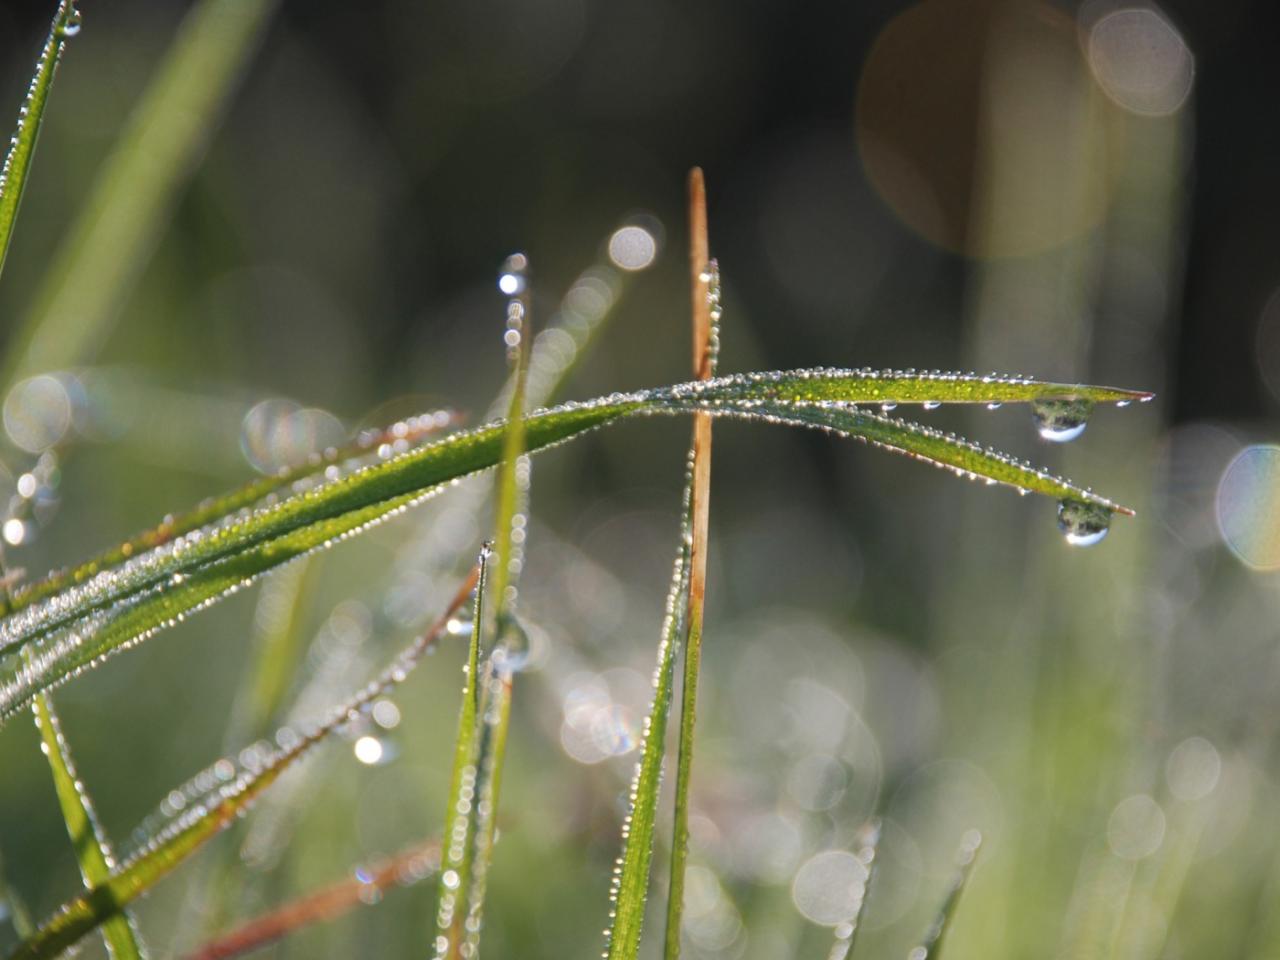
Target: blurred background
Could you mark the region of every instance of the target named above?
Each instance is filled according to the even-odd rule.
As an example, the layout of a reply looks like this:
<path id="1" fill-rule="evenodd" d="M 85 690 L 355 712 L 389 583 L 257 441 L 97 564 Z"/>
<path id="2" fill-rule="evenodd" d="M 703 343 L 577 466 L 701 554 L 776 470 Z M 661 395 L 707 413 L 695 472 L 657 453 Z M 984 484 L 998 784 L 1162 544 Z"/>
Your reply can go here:
<path id="1" fill-rule="evenodd" d="M 1276 625 L 1280 611 L 1280 305 L 1277 9 L 1271 3 L 996 0 L 790 4 L 484 0 L 455 4 L 87 1 L 56 83 L 1 290 L 6 556 L 30 576 L 79 560 L 207 496 L 408 413 L 446 408 L 479 423 L 504 380 L 499 265 L 516 249 L 530 255 L 535 321 L 592 333 L 557 400 L 689 378 L 684 176 L 695 162 L 708 173 L 712 245 L 725 279 L 722 371 L 825 365 L 992 370 L 1156 390 L 1152 405 L 1098 411 L 1081 441 L 1046 445 L 1023 410 L 910 412 L 1061 472 L 1137 509 L 1096 548 L 1070 548 L 1056 530 L 1053 504 L 982 488 L 859 445 L 762 425 L 716 425 L 707 624 L 685 944 L 691 958 L 824 957 L 863 874 L 847 855 L 868 817 L 883 817 L 883 837 L 855 957 L 904 957 L 935 916 L 966 829 L 986 838 L 947 947 L 952 957 L 1172 958 L 1280 955 Z M 587 957 L 596 952 L 676 540 L 686 421 L 630 423 L 536 458 L 522 606 L 534 639 L 529 673 L 519 677 L 483 946 L 491 957 Z M 286 721 L 313 717 L 361 683 L 441 607 L 488 530 L 484 484 L 471 484 L 353 542 L 277 574 L 65 687 L 56 697 L 83 776 L 119 846 L 177 784 Z M 413 676 L 375 726 L 324 749 L 137 909 L 154 954 L 181 956 L 220 929 L 440 832 L 461 674 L 458 641 Z M 0 733 L 0 852 L 16 904 L 43 917 L 80 886 L 34 730 L 17 721 Z M 272 948 L 274 957 L 419 956 L 434 915 L 432 878 Z M 0 118 L 16 115 L 53 3 L 0 7 Z M 257 714 L 245 706 L 272 643 L 291 665 Z"/>

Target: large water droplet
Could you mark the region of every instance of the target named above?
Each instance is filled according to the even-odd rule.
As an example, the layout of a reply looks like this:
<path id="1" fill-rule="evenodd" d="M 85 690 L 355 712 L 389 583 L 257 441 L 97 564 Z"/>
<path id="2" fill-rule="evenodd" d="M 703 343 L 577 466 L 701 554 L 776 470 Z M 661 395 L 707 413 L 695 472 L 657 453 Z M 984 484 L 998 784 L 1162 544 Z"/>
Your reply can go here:
<path id="1" fill-rule="evenodd" d="M 72 37 L 79 33 L 82 25 L 82 13 L 77 9 L 73 8 L 69 12 L 62 25 L 60 32 L 63 37 Z"/>
<path id="2" fill-rule="evenodd" d="M 1109 530 L 1111 511 L 1101 505 L 1065 499 L 1058 503 L 1058 524 L 1068 543 L 1077 546 L 1089 546 L 1097 543 L 1105 537 Z"/>
<path id="3" fill-rule="evenodd" d="M 1055 442 L 1067 442 L 1073 440 L 1082 434 L 1087 424 L 1087 419 L 1092 408 L 1092 402 L 1081 399 L 1050 399 L 1033 401 L 1032 410 L 1038 432 L 1042 438 Z"/>

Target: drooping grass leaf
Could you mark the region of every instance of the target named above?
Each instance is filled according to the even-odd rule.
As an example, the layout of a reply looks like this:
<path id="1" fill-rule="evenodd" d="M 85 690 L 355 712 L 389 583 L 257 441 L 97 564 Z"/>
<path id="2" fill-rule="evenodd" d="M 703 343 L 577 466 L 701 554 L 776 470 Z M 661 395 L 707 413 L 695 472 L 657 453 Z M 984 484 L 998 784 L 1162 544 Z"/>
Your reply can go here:
<path id="1" fill-rule="evenodd" d="M 182 809 L 156 819 L 155 832 L 143 831 L 136 849 L 102 881 L 63 906 L 10 954 L 10 960 L 37 960 L 56 956 L 139 898 L 209 840 L 246 811 L 256 798 L 295 762 L 354 717 L 358 716 L 403 680 L 445 632 L 448 619 L 466 602 L 477 582 L 479 570 L 474 568 L 440 618 L 364 689 L 332 711 L 326 720 L 313 728 L 276 738 L 289 746 L 245 752 L 246 762 L 237 770 L 231 760 L 228 775 L 216 777 L 216 783 L 183 804 Z"/>
<path id="2" fill-rule="evenodd" d="M 107 837 L 97 817 L 91 800 L 75 770 L 69 747 L 50 697 L 43 694 L 35 699 L 34 708 L 36 724 L 41 736 L 41 747 L 49 762 L 60 808 L 75 850 L 83 881 L 88 890 L 107 881 L 114 866 L 114 859 Z M 103 924 L 102 931 L 109 953 L 116 960 L 142 960 L 144 953 L 130 914 L 124 913 L 112 917 Z"/>
<path id="3" fill-rule="evenodd" d="M 665 960 L 676 960 L 680 953 L 684 899 L 684 884 L 689 842 L 689 801 L 705 594 L 710 488 L 711 446 L 711 415 L 705 411 L 694 414 L 693 437 L 689 454 L 691 462 L 689 584 L 685 615 L 684 660 L 672 842 L 668 892 L 665 943 Z M 706 209 L 705 185 L 701 168 L 692 169 L 689 180 L 690 265 L 693 329 L 693 369 L 695 376 L 704 381 L 713 378 L 718 357 L 721 290 L 718 264 L 710 259 Z"/>
<path id="4" fill-rule="evenodd" d="M 860 409 L 828 404 L 810 405 L 799 404 L 777 405 L 763 403 L 744 410 L 728 404 L 717 409 L 722 415 L 760 419 L 784 425 L 810 427 L 865 441 L 877 446 L 950 471 L 961 477 L 1010 487 L 1021 493 L 1035 493 L 1057 499 L 1091 505 L 1110 513 L 1134 514 L 1132 510 L 1034 466 L 952 434 L 916 423 Z"/>
<path id="5" fill-rule="evenodd" d="M 290 559 L 324 547 L 399 512 L 453 481 L 501 462 L 507 430 L 504 422 L 495 422 L 361 468 L 275 502 L 249 509 L 160 545 L 0 620 L 0 651 L 11 651 L 35 640 L 50 638 L 29 667 L 10 666 L 8 679 L 0 682 L 0 717 L 89 664 L 148 635 Z M 820 384 L 844 397 L 861 397 L 870 373 L 828 370 L 731 377 L 608 397 L 531 413 L 524 420 L 525 448 L 533 453 L 626 417 L 703 412 L 831 429 L 978 477 L 1058 498 L 1073 509 L 1059 521 L 1085 538 L 1112 513 L 1130 511 L 1071 483 L 949 435 L 851 407 L 846 400 L 814 402 L 777 400 L 779 384 Z M 1018 382 L 1018 391 L 1046 399 L 1064 399 L 1077 387 Z"/>
<path id="6" fill-rule="evenodd" d="M 72 367 L 87 360 L 107 335 L 121 301 L 151 253 L 182 185 L 190 178 L 275 7 L 277 0 L 200 0 L 185 17 L 179 33 L 156 72 L 53 263 L 22 328 L 11 339 L 0 382 L 6 389 L 22 375 Z"/>
<path id="7" fill-rule="evenodd" d="M 909 960 L 937 960 L 941 955 L 945 935 L 953 919 L 962 893 L 972 871 L 981 843 L 981 836 L 977 830 L 970 830 L 964 835 L 957 857 L 957 871 L 937 916 L 927 932 L 921 944 L 911 951 Z"/>
<path id="8" fill-rule="evenodd" d="M 240 925 L 187 955 L 186 960 L 224 960 L 252 953 L 310 926 L 334 920 L 380 896 L 386 889 L 420 882 L 435 872 L 439 854 L 439 842 L 432 840 L 414 845 L 391 857 L 349 871 L 351 876 L 314 892 L 302 896 Z"/>
<path id="9" fill-rule="evenodd" d="M 81 17 L 72 0 L 60 0 L 55 11 L 50 31 L 37 61 L 35 72 L 19 114 L 17 128 L 0 172 L 0 271 L 2 271 L 12 239 L 16 219 L 29 174 L 31 162 L 48 98 L 66 40 L 80 30 Z"/>

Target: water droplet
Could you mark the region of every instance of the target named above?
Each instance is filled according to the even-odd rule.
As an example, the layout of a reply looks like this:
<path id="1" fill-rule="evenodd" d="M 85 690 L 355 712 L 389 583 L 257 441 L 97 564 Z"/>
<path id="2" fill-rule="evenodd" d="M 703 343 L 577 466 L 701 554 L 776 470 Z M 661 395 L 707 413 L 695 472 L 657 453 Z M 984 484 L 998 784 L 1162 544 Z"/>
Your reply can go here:
<path id="1" fill-rule="evenodd" d="M 1068 543 L 1077 546 L 1090 546 L 1102 540 L 1108 533 L 1111 516 L 1111 512 L 1101 505 L 1065 499 L 1058 503 L 1058 524 Z"/>
<path id="2" fill-rule="evenodd" d="M 998 401 L 994 401 L 986 404 L 986 410 L 996 410 L 1002 407 L 1003 403 Z"/>
<path id="3" fill-rule="evenodd" d="M 80 31 L 82 24 L 82 16 L 81 12 L 73 7 L 69 12 L 61 27 L 60 33 L 64 37 L 71 37 L 77 35 Z"/>
<path id="4" fill-rule="evenodd" d="M 940 401 L 926 401 L 922 403 L 923 410 L 930 411 L 938 409 L 942 405 Z"/>
<path id="5" fill-rule="evenodd" d="M 891 401 L 887 401 L 881 404 L 880 409 L 884 412 L 889 412 L 897 408 L 898 403 Z"/>
<path id="6" fill-rule="evenodd" d="M 1033 401 L 1032 412 L 1040 437 L 1053 442 L 1068 442 L 1080 436 L 1086 427 L 1088 416 L 1092 408 L 1092 402 L 1081 399 L 1049 399 Z"/>

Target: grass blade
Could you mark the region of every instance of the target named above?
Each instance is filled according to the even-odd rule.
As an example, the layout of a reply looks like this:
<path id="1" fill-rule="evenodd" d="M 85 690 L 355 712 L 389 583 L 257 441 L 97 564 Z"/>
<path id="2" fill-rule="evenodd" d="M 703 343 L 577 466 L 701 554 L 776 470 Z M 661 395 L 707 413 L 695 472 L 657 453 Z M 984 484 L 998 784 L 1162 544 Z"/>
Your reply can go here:
<path id="1" fill-rule="evenodd" d="M 647 897 L 658 797 L 660 789 L 675 668 L 688 600 L 690 575 L 692 460 L 687 468 L 680 540 L 668 595 L 659 645 L 652 706 L 645 722 L 640 762 L 637 766 L 630 793 L 630 809 L 623 827 L 623 850 L 615 869 L 610 894 L 610 926 L 606 933 L 605 957 L 609 960 L 633 960 L 638 951 Z"/>
<path id="2" fill-rule="evenodd" d="M 218 787 L 199 802 L 186 805 L 182 813 L 142 841 L 138 850 L 110 873 L 109 877 L 64 905 L 10 954 L 10 960 L 36 960 L 57 956 L 140 897 L 208 841 L 246 811 L 256 798 L 298 759 L 401 682 L 446 631 L 447 620 L 461 607 L 476 585 L 478 570 L 474 569 L 440 618 L 371 683 L 349 700 L 336 708 L 324 722 L 304 734 L 296 734 L 290 746 L 258 759 L 251 766 Z"/>
<path id="3" fill-rule="evenodd" d="M 30 700 L 32 694 L 49 688 L 114 651 L 137 642 L 288 560 L 320 549 L 382 521 L 433 494 L 451 481 L 500 464 L 507 442 L 507 425 L 501 420 L 409 451 L 254 508 L 247 508 L 97 573 L 0 621 L 0 652 L 10 652 L 38 639 L 52 638 L 27 667 L 10 665 L 7 680 L 0 680 L 0 720 Z M 523 418 L 524 449 L 533 453 L 629 416 L 709 413 L 821 428 L 859 438 L 971 476 L 1055 497 L 1074 510 L 1088 508 L 1083 516 L 1060 516 L 1060 523 L 1104 526 L 1111 512 L 1132 512 L 1068 481 L 947 434 L 852 407 L 847 400 L 817 402 L 769 399 L 784 384 L 824 384 L 844 397 L 858 397 L 872 375 L 866 372 L 820 370 L 731 377 L 607 397 L 535 412 Z M 1068 385 L 1017 381 L 1018 391 L 1045 399 L 1061 398 Z"/>
<path id="4" fill-rule="evenodd" d="M 276 4 L 276 0 L 202 0 L 186 15 L 178 35 L 149 84 L 122 137 L 99 176 L 79 218 L 48 272 L 23 328 L 15 333 L 0 382 L 8 386 L 25 374 L 70 367 L 87 360 L 106 337 L 118 307 L 151 252 L 182 185 L 189 179 Z"/>
<path id="5" fill-rule="evenodd" d="M 1056 383 L 1015 376 L 885 370 L 828 368 L 813 368 L 796 370 L 738 374 L 719 377 L 700 386 L 696 383 L 670 388 L 673 393 L 705 393 L 722 400 L 747 399 L 807 403 L 830 402 L 871 405 L 906 403 L 933 404 L 977 404 L 1032 403 L 1039 400 L 1074 399 L 1092 404 L 1146 402 L 1154 396 L 1147 392 L 1082 384 Z"/>
<path id="6" fill-rule="evenodd" d="M 951 434 L 916 423 L 839 405 L 775 405 L 761 404 L 748 407 L 725 405 L 716 409 L 722 415 L 764 420 L 785 425 L 815 428 L 868 443 L 950 471 L 961 477 L 1009 487 L 1021 493 L 1036 493 L 1056 499 L 1090 505 L 1108 513 L 1134 514 L 1132 510 L 1069 481 L 999 452 Z"/>
<path id="7" fill-rule="evenodd" d="M 975 830 L 970 830 L 964 836 L 957 857 L 957 872 L 935 920 L 928 931 L 922 943 L 911 951 L 908 960 L 938 960 L 941 954 L 944 938 L 955 913 L 960 897 L 971 874 L 981 842 L 981 835 Z"/>
<path id="8" fill-rule="evenodd" d="M 530 318 L 525 255 L 517 253 L 508 259 L 503 275 L 512 279 L 514 296 L 508 301 L 505 341 L 512 370 L 501 467 L 496 487 L 494 550 L 497 560 L 490 575 L 483 560 L 463 695 L 446 816 L 449 842 L 443 858 L 434 945 L 435 957 L 453 960 L 478 957 L 486 882 L 495 836 L 496 813 L 510 712 L 513 661 L 511 641 L 520 629 L 514 618 L 516 585 L 523 563 L 522 542 L 527 506 L 530 466 L 525 454 L 523 409 L 528 372 Z"/>
<path id="9" fill-rule="evenodd" d="M 670 864 L 665 944 L 665 958 L 673 960 L 680 955 L 685 875 L 689 839 L 688 814 L 705 591 L 710 489 L 711 445 L 711 415 L 705 411 L 694 414 L 693 436 L 690 453 L 691 463 L 689 585 L 684 622 L 686 627 L 672 849 Z M 718 266 L 709 257 L 705 188 L 702 170 L 694 167 L 689 176 L 690 254 L 693 330 L 693 371 L 700 380 L 708 380 L 714 375 L 718 349 L 718 328 L 721 296 Z"/>
<path id="10" fill-rule="evenodd" d="M 134 536 L 120 545 L 76 567 L 52 573 L 39 580 L 21 586 L 0 605 L 0 614 L 7 614 L 55 594 L 67 586 L 81 583 L 99 573 L 193 531 L 266 501 L 275 494 L 300 491 L 332 469 L 350 472 L 361 464 L 376 460 L 382 451 L 417 446 L 425 439 L 460 422 L 460 416 L 451 411 L 439 410 L 412 417 L 381 430 L 363 432 L 350 446 L 327 451 L 313 462 L 252 480 L 230 493 L 207 499 L 189 511 L 167 518 L 159 525 Z"/>
<path id="11" fill-rule="evenodd" d="M 106 834 L 97 818 L 92 802 L 76 773 L 68 744 L 50 698 L 42 695 L 34 701 L 35 722 L 42 739 L 41 747 L 49 762 L 60 808 L 74 847 L 84 884 L 88 890 L 108 880 L 115 862 Z M 103 924 L 102 931 L 110 956 L 116 960 L 140 960 L 145 955 L 130 915 L 126 913 L 113 916 Z"/>
<path id="12" fill-rule="evenodd" d="M 218 937 L 187 956 L 185 960 L 228 960 L 263 948 L 307 927 L 337 919 L 361 905 L 369 903 L 387 889 L 419 882 L 435 871 L 439 856 L 439 843 L 433 840 L 417 844 L 388 859 L 351 870 L 353 876 L 296 899 L 253 919 Z"/>
<path id="13" fill-rule="evenodd" d="M 72 0 L 59 0 L 48 36 L 37 61 L 36 69 L 20 112 L 16 131 L 0 172 L 0 273 L 3 268 L 11 242 L 17 216 L 28 178 L 32 159 L 49 94 L 66 40 L 80 30 L 80 15 Z"/>

